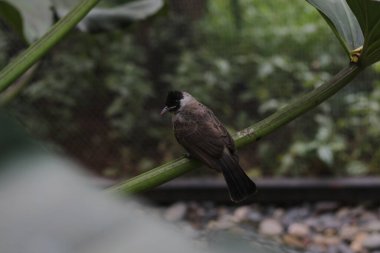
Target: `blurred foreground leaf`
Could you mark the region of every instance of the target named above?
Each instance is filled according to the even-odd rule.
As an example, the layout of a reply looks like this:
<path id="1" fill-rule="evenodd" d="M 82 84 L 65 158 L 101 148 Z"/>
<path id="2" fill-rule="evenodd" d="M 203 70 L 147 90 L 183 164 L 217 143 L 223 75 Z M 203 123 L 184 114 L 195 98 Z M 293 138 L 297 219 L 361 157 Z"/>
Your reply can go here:
<path id="1" fill-rule="evenodd" d="M 2 0 L 0 3 L 0 14 L 4 20 L 22 36 L 27 42 L 32 42 L 44 35 L 52 24 L 53 22 L 53 14 L 51 10 L 51 4 L 49 0 Z"/>
<path id="2" fill-rule="evenodd" d="M 137 0 L 120 5 L 108 8 L 95 8 L 83 19 L 79 25 L 80 29 L 85 31 L 100 30 L 110 30 L 119 24 L 127 24 L 133 21 L 140 20 L 144 19 L 156 13 L 164 4 L 164 0 Z M 67 0 L 63 1 L 59 0 L 52 0 L 59 16 L 64 16 L 79 0 Z"/>
<path id="3" fill-rule="evenodd" d="M 0 0 L 0 16 L 28 42 L 31 43 L 43 36 L 55 22 L 54 17 L 55 13 L 59 17 L 63 17 L 73 8 L 81 2 L 80 0 L 35 0 L 31 1 L 27 0 Z M 164 4 L 164 0 L 137 0 L 121 5 L 109 8 L 94 8 L 81 22 L 78 27 L 85 31 L 92 30 L 107 29 L 114 27 L 115 23 L 123 23 L 144 19 L 160 10 Z"/>

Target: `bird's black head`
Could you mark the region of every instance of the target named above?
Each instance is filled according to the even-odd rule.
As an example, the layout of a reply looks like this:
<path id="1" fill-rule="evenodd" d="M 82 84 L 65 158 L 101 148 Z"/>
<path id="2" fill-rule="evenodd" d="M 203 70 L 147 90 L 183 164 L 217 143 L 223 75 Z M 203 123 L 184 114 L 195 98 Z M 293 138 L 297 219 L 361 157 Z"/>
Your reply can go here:
<path id="1" fill-rule="evenodd" d="M 180 91 L 169 91 L 167 96 L 165 106 L 163 110 L 161 111 L 161 115 L 167 112 L 167 111 L 171 112 L 175 112 L 180 108 L 181 104 L 180 100 L 184 98 L 184 97 L 183 93 Z"/>
<path id="2" fill-rule="evenodd" d="M 180 100 L 183 99 L 183 95 L 181 91 L 170 91 L 168 93 L 165 105 L 166 106 L 169 108 L 168 111 L 174 111 L 178 109 L 179 109 L 180 105 Z"/>

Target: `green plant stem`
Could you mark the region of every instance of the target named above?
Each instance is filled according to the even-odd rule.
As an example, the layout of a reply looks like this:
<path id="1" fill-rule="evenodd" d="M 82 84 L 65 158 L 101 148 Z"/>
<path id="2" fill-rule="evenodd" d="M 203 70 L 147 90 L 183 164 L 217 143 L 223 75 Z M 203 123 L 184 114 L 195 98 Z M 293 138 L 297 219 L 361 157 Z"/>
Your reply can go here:
<path id="1" fill-rule="evenodd" d="M 99 0 L 83 0 L 61 19 L 42 37 L 31 45 L 8 64 L 0 73 L 0 92 L 4 91 L 8 87 L 30 67 L 35 63 L 43 56 L 67 34 L 71 29 L 77 25 L 84 16 L 97 4 Z"/>
<path id="2" fill-rule="evenodd" d="M 343 69 L 330 80 L 312 91 L 303 95 L 297 99 L 280 109 L 275 113 L 250 127 L 238 132 L 235 137 L 235 141 L 238 148 L 243 147 L 273 132 L 277 129 L 303 114 L 311 110 L 330 97 L 349 83 L 355 76 L 363 70 L 357 64 L 351 64 Z M 179 176 L 195 168 L 201 166 L 199 162 L 185 158 L 180 158 L 167 163 L 114 186 L 109 189 L 111 192 L 134 193 L 144 191 L 153 188 Z"/>
<path id="3" fill-rule="evenodd" d="M 0 108 L 6 106 L 14 100 L 23 90 L 29 83 L 34 76 L 38 67 L 40 62 L 37 62 L 31 67 L 19 78 L 15 81 L 14 81 L 12 85 L 2 93 L 0 95 Z"/>

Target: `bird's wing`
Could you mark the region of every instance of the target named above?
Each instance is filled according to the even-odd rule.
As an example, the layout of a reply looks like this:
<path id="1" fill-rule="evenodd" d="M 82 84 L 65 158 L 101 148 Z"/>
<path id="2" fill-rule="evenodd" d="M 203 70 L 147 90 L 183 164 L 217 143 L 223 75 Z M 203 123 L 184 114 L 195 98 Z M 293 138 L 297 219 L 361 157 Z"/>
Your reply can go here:
<path id="1" fill-rule="evenodd" d="M 196 120 L 176 121 L 174 123 L 174 130 L 177 141 L 194 157 L 208 163 L 210 158 L 218 159 L 223 155 L 223 151 L 225 147 L 234 149 L 233 142 L 227 131 L 210 110 L 206 109 L 201 117 L 196 117 Z"/>
<path id="2" fill-rule="evenodd" d="M 235 146 L 234 141 L 231 136 L 223 125 L 214 114 L 211 110 L 207 110 L 208 113 L 213 120 L 211 121 L 215 122 L 215 127 L 218 128 L 218 129 L 220 133 L 220 138 L 224 139 L 223 140 L 224 145 L 228 148 L 231 153 L 235 153 Z"/>

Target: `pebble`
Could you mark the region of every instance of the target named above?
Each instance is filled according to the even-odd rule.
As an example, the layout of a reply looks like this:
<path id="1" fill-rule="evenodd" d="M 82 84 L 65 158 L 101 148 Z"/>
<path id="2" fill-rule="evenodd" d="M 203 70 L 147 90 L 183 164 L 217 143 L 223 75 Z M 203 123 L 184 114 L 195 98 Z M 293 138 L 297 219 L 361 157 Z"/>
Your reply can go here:
<path id="1" fill-rule="evenodd" d="M 310 232 L 310 231 L 309 227 L 305 224 L 301 223 L 292 223 L 288 228 L 288 233 L 293 236 L 301 238 L 304 238 L 308 236 Z"/>
<path id="2" fill-rule="evenodd" d="M 365 230 L 368 232 L 380 232 L 380 221 L 373 219 L 371 223 L 370 221 L 365 227 Z"/>
<path id="3" fill-rule="evenodd" d="M 341 242 L 339 237 L 335 236 L 326 236 L 318 234 L 314 236 L 313 241 L 314 243 L 326 246 L 337 245 Z"/>
<path id="4" fill-rule="evenodd" d="M 340 245 L 329 245 L 327 248 L 326 253 L 339 253 L 339 249 L 338 246 Z"/>
<path id="5" fill-rule="evenodd" d="M 353 253 L 353 252 L 349 246 L 343 243 L 342 243 L 337 246 L 338 250 L 339 253 Z"/>
<path id="6" fill-rule="evenodd" d="M 364 224 L 369 224 L 373 223 L 377 221 L 377 216 L 373 213 L 368 211 L 364 211 L 361 215 L 360 218 L 360 222 Z"/>
<path id="7" fill-rule="evenodd" d="M 327 213 L 329 214 L 325 214 L 321 216 L 320 215 L 319 221 L 320 219 L 321 230 L 335 230 L 335 231 L 339 230 L 339 229 L 341 225 L 339 221 L 339 220 L 336 219 L 332 213 Z"/>
<path id="8" fill-rule="evenodd" d="M 234 218 L 233 216 L 228 214 L 224 214 L 217 220 L 213 220 L 208 223 L 207 228 L 213 230 L 224 230 L 232 228 L 235 225 Z"/>
<path id="9" fill-rule="evenodd" d="M 283 231 L 284 230 L 281 224 L 276 219 L 268 218 L 269 219 L 265 219 L 260 223 L 259 228 L 259 233 L 263 235 L 270 236 L 275 236 L 280 235 Z"/>
<path id="10" fill-rule="evenodd" d="M 367 235 L 363 242 L 363 246 L 368 249 L 373 250 L 380 249 L 380 234 L 376 233 L 372 234 Z"/>
<path id="11" fill-rule="evenodd" d="M 249 207 L 247 206 L 244 206 L 240 207 L 235 210 L 233 215 L 234 217 L 235 222 L 241 222 L 247 220 L 249 215 L 251 211 Z"/>
<path id="12" fill-rule="evenodd" d="M 310 244 L 310 246 L 308 246 L 308 252 L 313 253 L 325 253 L 326 251 L 326 247 L 318 244 Z"/>
<path id="13" fill-rule="evenodd" d="M 297 207 L 289 209 L 283 216 L 282 221 L 285 225 L 289 225 L 294 222 L 297 221 L 305 219 L 309 214 L 310 216 L 310 211 L 308 207 L 304 206 L 302 207 Z"/>
<path id="14" fill-rule="evenodd" d="M 363 248 L 363 243 L 367 236 L 367 234 L 362 232 L 361 232 L 357 234 L 351 244 L 350 247 L 353 252 L 362 252 Z"/>
<path id="15" fill-rule="evenodd" d="M 259 212 L 254 210 L 249 213 L 247 219 L 248 217 L 248 221 L 252 222 L 253 224 L 257 224 L 263 219 L 263 215 Z"/>
<path id="16" fill-rule="evenodd" d="M 287 234 L 283 236 L 283 242 L 289 246 L 299 249 L 305 249 L 306 245 L 305 241 L 298 237 L 293 235 Z"/>
<path id="17" fill-rule="evenodd" d="M 347 218 L 350 214 L 350 209 L 346 207 L 343 207 L 341 208 L 337 211 L 336 216 L 339 219 L 343 219 Z"/>
<path id="18" fill-rule="evenodd" d="M 164 217 L 166 220 L 174 222 L 175 221 L 179 221 L 183 219 L 185 217 L 187 209 L 187 205 L 186 204 L 182 202 L 179 202 L 174 204 L 167 209 L 164 214 Z"/>
<path id="19" fill-rule="evenodd" d="M 320 226 L 320 224 L 319 220 L 315 217 L 310 217 L 306 219 L 305 218 L 304 223 L 312 229 L 318 231 Z"/>
<path id="20" fill-rule="evenodd" d="M 277 208 L 273 213 L 273 218 L 278 219 L 276 220 L 282 219 L 283 215 L 284 217 L 285 212 L 283 208 Z"/>
<path id="21" fill-rule="evenodd" d="M 359 232 L 359 228 L 358 227 L 353 225 L 349 225 L 345 224 L 346 225 L 343 225 L 339 232 L 339 235 L 342 240 L 349 241 L 349 242 L 353 240 L 358 233 Z"/>

